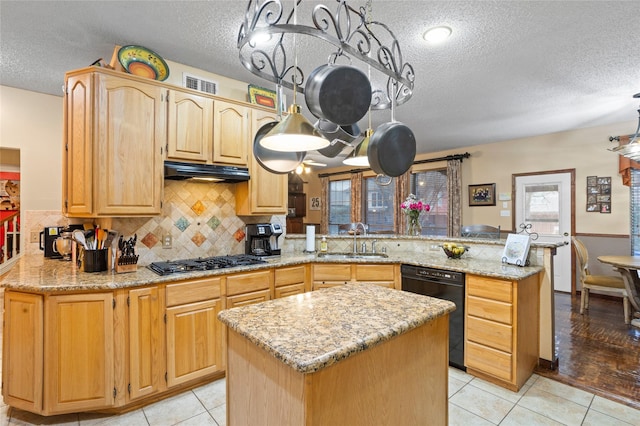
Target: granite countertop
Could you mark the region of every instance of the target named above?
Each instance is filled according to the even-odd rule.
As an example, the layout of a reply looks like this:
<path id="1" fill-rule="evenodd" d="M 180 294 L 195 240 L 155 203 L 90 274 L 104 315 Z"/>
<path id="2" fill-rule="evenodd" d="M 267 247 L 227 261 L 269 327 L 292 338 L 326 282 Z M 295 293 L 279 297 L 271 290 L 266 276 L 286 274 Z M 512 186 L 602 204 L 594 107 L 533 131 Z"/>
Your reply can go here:
<path id="1" fill-rule="evenodd" d="M 37 292 L 58 292 L 110 290 L 122 288 L 132 288 L 147 285 L 236 273 L 253 271 L 276 267 L 313 263 L 377 263 L 410 264 L 511 280 L 520 280 L 543 270 L 543 266 L 520 267 L 501 263 L 497 260 L 476 259 L 472 257 L 457 259 L 448 259 L 441 250 L 424 253 L 394 253 L 385 258 L 368 259 L 364 258 L 330 259 L 318 257 L 314 254 L 284 255 L 279 258 L 270 259 L 263 264 L 159 276 L 144 266 L 138 266 L 138 271 L 120 274 L 111 271 L 92 273 L 84 272 L 73 266 L 71 262 L 45 258 L 41 255 L 23 255 L 17 262 L 0 280 L 0 286 L 17 290 Z"/>
<path id="2" fill-rule="evenodd" d="M 348 284 L 294 296 L 222 311 L 218 316 L 223 323 L 272 355 L 301 373 L 311 373 L 327 367 L 353 355 L 373 347 L 455 310 L 455 303 L 407 292 L 403 292 L 379 286 L 363 284 Z"/>

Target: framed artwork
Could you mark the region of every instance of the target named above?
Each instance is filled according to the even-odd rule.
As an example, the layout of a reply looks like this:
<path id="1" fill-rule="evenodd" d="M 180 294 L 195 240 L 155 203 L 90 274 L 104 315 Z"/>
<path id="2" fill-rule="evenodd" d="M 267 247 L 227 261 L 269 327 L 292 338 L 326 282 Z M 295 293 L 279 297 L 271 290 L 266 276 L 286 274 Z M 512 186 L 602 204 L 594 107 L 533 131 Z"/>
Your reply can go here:
<path id="1" fill-rule="evenodd" d="M 276 92 L 272 90 L 267 89 L 253 85 L 249 85 L 248 87 L 250 103 L 272 108 L 276 108 L 277 97 Z"/>
<path id="2" fill-rule="evenodd" d="M 611 177 L 588 176 L 587 179 L 586 193 L 587 197 L 586 208 L 587 212 L 611 213 Z"/>
<path id="3" fill-rule="evenodd" d="M 496 186 L 495 182 L 490 184 L 469 185 L 469 206 L 496 206 L 496 196 L 495 194 Z"/>
<path id="4" fill-rule="evenodd" d="M 310 197 L 310 201 L 309 210 L 320 210 L 321 208 L 321 206 L 320 197 Z"/>

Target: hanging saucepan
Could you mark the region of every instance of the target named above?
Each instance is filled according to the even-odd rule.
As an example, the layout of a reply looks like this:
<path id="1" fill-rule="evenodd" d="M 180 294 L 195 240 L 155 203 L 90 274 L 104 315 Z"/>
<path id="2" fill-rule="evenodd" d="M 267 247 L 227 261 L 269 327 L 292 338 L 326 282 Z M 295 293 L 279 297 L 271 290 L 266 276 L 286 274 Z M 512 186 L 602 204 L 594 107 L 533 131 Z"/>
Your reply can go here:
<path id="1" fill-rule="evenodd" d="M 334 158 L 348 146 L 355 146 L 363 137 L 357 124 L 345 125 L 339 126 L 333 123 L 325 124 L 323 120 L 319 120 L 315 126 L 321 135 L 330 141 L 330 145 L 317 151 L 325 157 Z M 333 129 L 330 125 L 336 126 Z"/>
<path id="2" fill-rule="evenodd" d="M 305 86 L 305 98 L 307 106 L 312 114 L 317 117 L 341 125 L 349 125 L 357 122 L 365 116 L 371 103 L 372 91 L 370 82 L 366 74 L 357 68 L 350 66 L 329 64 L 318 67 L 310 74 Z"/>
<path id="3" fill-rule="evenodd" d="M 412 166 L 416 153 L 416 142 L 414 134 L 407 126 L 400 122 L 391 121 L 378 126 L 370 140 L 367 153 L 371 169 L 376 173 L 385 175 L 391 177 L 397 177 L 405 173 Z"/>
<path id="4" fill-rule="evenodd" d="M 279 123 L 274 121 L 261 126 L 254 137 L 253 150 L 253 154 L 260 166 L 271 173 L 280 174 L 284 174 L 294 170 L 301 164 L 307 152 L 283 152 L 270 150 L 260 145 L 260 140 Z"/>

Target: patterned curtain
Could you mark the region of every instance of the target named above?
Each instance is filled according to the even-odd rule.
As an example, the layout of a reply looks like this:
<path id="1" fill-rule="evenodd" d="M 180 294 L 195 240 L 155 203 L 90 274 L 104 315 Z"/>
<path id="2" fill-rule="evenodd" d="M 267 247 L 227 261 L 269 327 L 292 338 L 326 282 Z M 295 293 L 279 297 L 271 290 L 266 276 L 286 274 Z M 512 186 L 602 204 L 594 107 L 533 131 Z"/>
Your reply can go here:
<path id="1" fill-rule="evenodd" d="M 320 234 L 325 235 L 329 233 L 329 177 L 325 176 L 320 178 L 321 186 L 321 215 Z"/>
<path id="2" fill-rule="evenodd" d="M 640 169 L 640 163 L 632 160 L 619 154 L 619 172 L 622 177 L 623 185 L 631 186 L 631 169 Z M 625 145 L 629 143 L 631 137 L 627 136 L 619 136 L 619 146 Z"/>
<path id="3" fill-rule="evenodd" d="M 362 222 L 364 219 L 362 215 L 362 179 L 363 175 L 362 172 L 351 173 L 351 222 Z"/>
<path id="4" fill-rule="evenodd" d="M 449 203 L 448 210 L 449 210 L 448 221 L 448 237 L 456 237 L 460 235 L 461 209 L 462 209 L 461 160 L 447 160 L 447 179 Z"/>
<path id="5" fill-rule="evenodd" d="M 399 206 L 406 199 L 409 194 L 410 182 L 410 171 L 408 171 L 395 179 L 395 204 L 396 208 L 394 209 L 395 213 L 394 224 L 394 232 L 398 234 L 403 234 L 403 230 L 405 230 L 407 225 L 406 222 L 406 215 L 402 214 Z"/>

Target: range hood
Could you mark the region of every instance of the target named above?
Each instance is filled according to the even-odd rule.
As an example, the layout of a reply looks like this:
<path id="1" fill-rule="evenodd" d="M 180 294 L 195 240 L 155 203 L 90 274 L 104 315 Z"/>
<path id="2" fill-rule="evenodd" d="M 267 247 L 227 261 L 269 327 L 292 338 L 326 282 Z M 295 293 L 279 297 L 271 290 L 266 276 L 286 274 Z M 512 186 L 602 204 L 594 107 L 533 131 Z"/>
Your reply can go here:
<path id="1" fill-rule="evenodd" d="M 233 166 L 188 163 L 182 162 L 164 161 L 164 175 L 165 179 L 177 180 L 194 179 L 215 182 L 241 182 L 250 180 L 248 168 Z"/>

